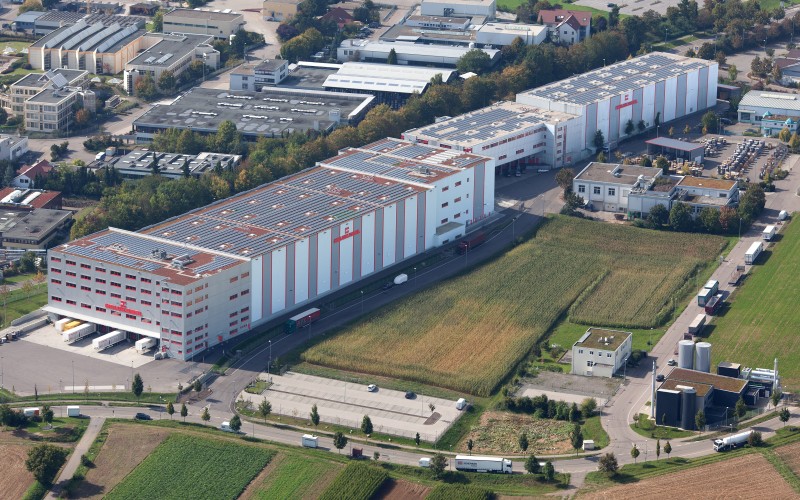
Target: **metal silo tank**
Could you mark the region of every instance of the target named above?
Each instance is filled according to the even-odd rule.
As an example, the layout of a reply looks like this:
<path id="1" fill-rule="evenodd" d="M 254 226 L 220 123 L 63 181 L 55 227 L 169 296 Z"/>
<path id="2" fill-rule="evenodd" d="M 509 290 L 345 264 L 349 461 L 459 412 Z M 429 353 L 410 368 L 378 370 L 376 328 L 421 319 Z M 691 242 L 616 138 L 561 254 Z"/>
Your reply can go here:
<path id="1" fill-rule="evenodd" d="M 681 399 L 681 428 L 689 430 L 694 429 L 695 425 L 695 413 L 696 391 L 693 387 L 677 386 L 682 390 Z"/>
<path id="2" fill-rule="evenodd" d="M 711 344 L 707 342 L 699 342 L 696 344 L 695 363 L 695 370 L 710 373 L 711 363 Z"/>
<path id="3" fill-rule="evenodd" d="M 679 343 L 679 352 L 678 367 L 688 369 L 693 369 L 695 344 L 692 340 L 680 340 Z"/>

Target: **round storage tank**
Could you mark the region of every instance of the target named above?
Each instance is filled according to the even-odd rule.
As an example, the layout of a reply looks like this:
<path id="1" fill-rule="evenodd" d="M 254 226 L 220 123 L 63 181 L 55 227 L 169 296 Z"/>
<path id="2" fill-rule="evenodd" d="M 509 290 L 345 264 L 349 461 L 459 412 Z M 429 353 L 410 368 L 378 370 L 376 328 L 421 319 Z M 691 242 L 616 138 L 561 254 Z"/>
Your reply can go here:
<path id="1" fill-rule="evenodd" d="M 710 373 L 711 363 L 711 344 L 707 342 L 698 342 L 696 345 L 695 369 L 703 372 Z"/>
<path id="2" fill-rule="evenodd" d="M 695 413 L 696 392 L 694 388 L 693 387 L 681 387 L 682 392 L 681 397 L 681 428 L 689 430 L 694 429 L 695 425 Z"/>
<path id="3" fill-rule="evenodd" d="M 678 365 L 680 368 L 693 369 L 695 343 L 691 340 L 680 340 L 679 343 L 679 354 Z"/>

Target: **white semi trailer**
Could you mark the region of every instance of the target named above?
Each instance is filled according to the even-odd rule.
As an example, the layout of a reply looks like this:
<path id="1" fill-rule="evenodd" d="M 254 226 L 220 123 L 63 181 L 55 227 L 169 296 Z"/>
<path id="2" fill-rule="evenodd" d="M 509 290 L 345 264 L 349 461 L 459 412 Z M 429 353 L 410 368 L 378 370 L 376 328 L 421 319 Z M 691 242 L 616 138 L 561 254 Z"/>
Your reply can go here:
<path id="1" fill-rule="evenodd" d="M 69 330 L 63 332 L 62 335 L 64 342 L 71 343 L 77 342 L 79 340 L 83 339 L 83 338 L 96 332 L 96 325 L 89 323 L 84 323 L 84 324 Z"/>
<path id="2" fill-rule="evenodd" d="M 92 341 L 93 347 L 95 350 L 100 351 L 110 347 L 124 340 L 126 335 L 124 331 L 120 330 L 115 330 L 97 338 Z"/>
<path id="3" fill-rule="evenodd" d="M 745 264 L 750 265 L 754 264 L 764 248 L 762 242 L 758 241 L 753 243 L 746 252 L 744 258 Z"/>
<path id="4" fill-rule="evenodd" d="M 135 346 L 137 352 L 142 354 L 156 347 L 157 339 L 151 337 L 147 337 L 136 341 Z"/>
<path id="5" fill-rule="evenodd" d="M 747 443 L 749 438 L 753 431 L 751 430 L 740 433 L 720 439 L 714 439 L 714 450 L 718 452 L 726 451 L 740 447 Z"/>
<path id="6" fill-rule="evenodd" d="M 512 473 L 512 460 L 496 457 L 466 456 L 458 454 L 455 458 L 455 469 L 460 471 L 471 472 Z"/>

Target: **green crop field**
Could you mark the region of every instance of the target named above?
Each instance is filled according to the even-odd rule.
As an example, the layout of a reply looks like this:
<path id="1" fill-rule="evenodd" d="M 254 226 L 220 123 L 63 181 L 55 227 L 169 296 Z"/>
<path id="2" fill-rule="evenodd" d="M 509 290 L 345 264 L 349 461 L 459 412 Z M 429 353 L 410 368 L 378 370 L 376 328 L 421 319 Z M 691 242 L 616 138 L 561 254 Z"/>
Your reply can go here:
<path id="1" fill-rule="evenodd" d="M 351 463 L 342 471 L 321 496 L 319 500 L 368 500 L 375 494 L 388 477 L 388 474 L 382 470 L 364 463 Z"/>
<path id="2" fill-rule="evenodd" d="M 322 459 L 313 459 L 305 456 L 293 455 L 288 455 L 281 458 L 275 470 L 270 473 L 262 486 L 255 493 L 253 497 L 266 500 L 271 499 L 307 498 L 316 488 L 320 481 L 334 473 L 341 465 Z"/>
<path id="3" fill-rule="evenodd" d="M 761 256 L 740 290 L 736 292 L 727 310 L 713 321 L 713 327 L 705 330 L 710 333 L 708 341 L 712 343 L 713 362 L 728 361 L 740 363 L 750 367 L 773 368 L 773 359 L 778 358 L 782 384 L 796 390 L 800 385 L 800 343 L 796 341 L 797 330 L 800 323 L 800 310 L 797 306 L 798 288 L 797 280 L 800 275 L 800 223 L 792 222 L 785 229 L 777 243 Z"/>
<path id="4" fill-rule="evenodd" d="M 493 498 L 493 494 L 489 491 L 471 486 L 456 484 L 442 484 L 434 489 L 426 498 L 426 500 L 449 500 L 453 499 L 466 500 L 488 500 Z"/>
<path id="5" fill-rule="evenodd" d="M 727 244 L 724 238 L 692 234 L 661 232 L 560 216 L 556 216 L 547 222 L 532 239 L 485 265 L 386 307 L 369 317 L 345 328 L 341 333 L 310 348 L 302 355 L 307 362 L 336 368 L 400 378 L 482 395 L 489 395 L 507 374 L 568 310 L 570 320 L 596 326 L 649 328 L 659 326 L 669 319 L 674 307 L 691 294 L 699 283 L 698 277 Z"/>
<path id="6" fill-rule="evenodd" d="M 219 441 L 184 435 L 173 434 L 162 443 L 106 497 L 112 499 L 210 499 L 219 500 L 237 498 L 250 482 L 268 463 L 276 452 L 232 442 Z"/>

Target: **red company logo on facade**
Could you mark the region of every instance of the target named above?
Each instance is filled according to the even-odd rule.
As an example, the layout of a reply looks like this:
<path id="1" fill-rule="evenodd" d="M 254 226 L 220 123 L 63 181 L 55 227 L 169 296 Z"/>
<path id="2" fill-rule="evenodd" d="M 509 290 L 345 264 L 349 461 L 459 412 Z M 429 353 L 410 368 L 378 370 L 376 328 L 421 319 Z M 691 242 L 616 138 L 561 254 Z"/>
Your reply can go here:
<path id="1" fill-rule="evenodd" d="M 360 234 L 360 230 L 357 230 L 351 231 L 349 227 L 345 227 L 345 231 L 344 234 L 334 239 L 334 243 L 340 243 L 340 242 L 353 237 Z"/>
<path id="2" fill-rule="evenodd" d="M 142 316 L 142 312 L 138 310 L 128 308 L 126 305 L 126 301 L 120 301 L 118 305 L 110 304 L 106 303 L 105 306 L 107 308 L 119 312 L 138 316 Z"/>
<path id="3" fill-rule="evenodd" d="M 634 99 L 631 99 L 631 97 L 628 93 L 623 96 L 623 103 L 620 104 L 615 107 L 616 111 L 626 107 L 631 106 L 638 103 L 638 100 Z"/>

